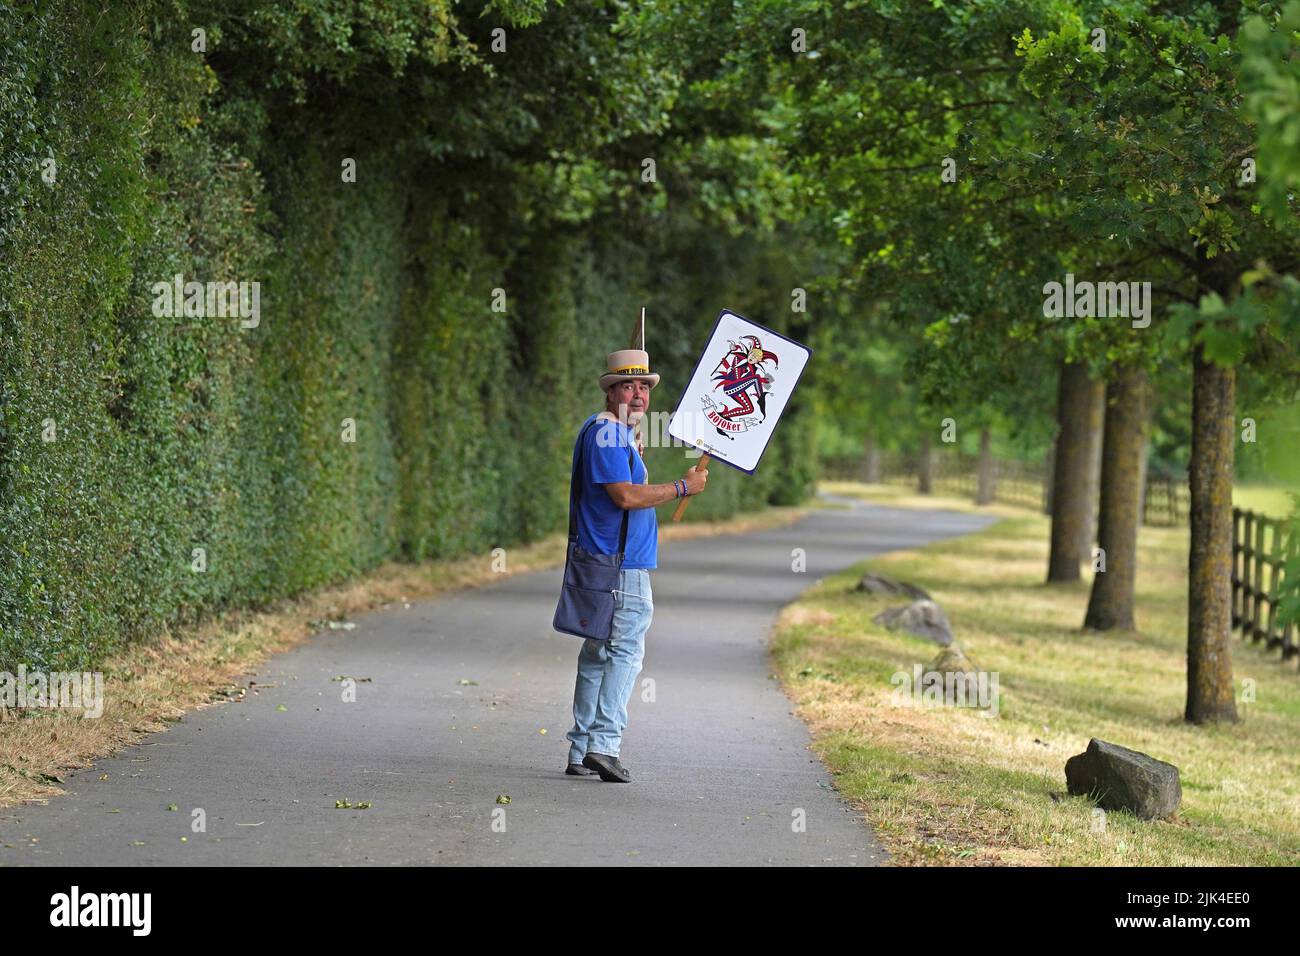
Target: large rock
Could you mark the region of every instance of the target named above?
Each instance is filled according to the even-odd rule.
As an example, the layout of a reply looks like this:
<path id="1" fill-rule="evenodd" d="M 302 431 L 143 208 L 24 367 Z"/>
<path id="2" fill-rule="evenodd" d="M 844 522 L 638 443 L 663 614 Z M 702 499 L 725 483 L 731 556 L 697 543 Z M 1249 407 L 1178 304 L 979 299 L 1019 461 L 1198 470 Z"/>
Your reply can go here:
<path id="1" fill-rule="evenodd" d="M 941 645 L 946 646 L 952 643 L 953 637 L 950 624 L 939 605 L 931 600 L 918 600 L 908 605 L 885 610 L 874 617 L 873 622 L 894 629 L 902 629 L 912 634 L 932 640 Z"/>
<path id="2" fill-rule="evenodd" d="M 872 594 L 901 595 L 917 600 L 930 600 L 931 596 L 923 589 L 910 583 L 902 582 L 880 575 L 869 572 L 862 577 L 854 590 L 867 592 Z"/>
<path id="3" fill-rule="evenodd" d="M 1094 798 L 1101 807 L 1108 810 L 1128 810 L 1140 818 L 1147 820 L 1169 817 L 1177 808 L 1182 798 L 1178 767 L 1119 745 L 1092 738 L 1084 753 L 1070 757 L 1065 766 L 1068 790 L 1071 795 L 1086 795 Z"/>

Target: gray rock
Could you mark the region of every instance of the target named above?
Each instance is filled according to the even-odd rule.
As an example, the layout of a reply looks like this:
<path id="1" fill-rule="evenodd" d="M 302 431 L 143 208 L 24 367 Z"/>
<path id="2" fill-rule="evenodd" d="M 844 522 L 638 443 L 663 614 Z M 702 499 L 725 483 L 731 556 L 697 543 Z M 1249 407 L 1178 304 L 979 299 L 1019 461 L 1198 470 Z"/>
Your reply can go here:
<path id="1" fill-rule="evenodd" d="M 930 600 L 931 596 L 923 589 L 913 584 L 898 581 L 884 576 L 869 572 L 862 577 L 855 589 L 873 594 L 896 595 L 904 595 L 915 600 Z"/>
<path id="2" fill-rule="evenodd" d="M 943 703 L 950 705 L 978 708 L 995 716 L 1000 706 L 999 692 L 997 675 L 991 675 L 981 669 L 955 641 L 954 643 L 942 648 L 926 671 L 942 678 L 944 690 Z"/>
<path id="3" fill-rule="evenodd" d="M 958 644 L 953 643 L 944 647 L 930 664 L 928 670 L 933 672 L 946 673 L 980 673 L 979 669 Z"/>
<path id="4" fill-rule="evenodd" d="M 908 605 L 885 610 L 873 617 L 873 622 L 891 629 L 902 629 L 912 634 L 932 640 L 941 645 L 946 646 L 952 644 L 953 638 L 950 624 L 939 605 L 931 600 L 918 600 Z"/>
<path id="5" fill-rule="evenodd" d="M 1092 738 L 1085 753 L 1071 757 L 1064 766 L 1069 794 L 1090 796 L 1103 808 L 1109 810 L 1127 810 L 1144 820 L 1161 819 L 1170 816 L 1177 808 L 1181 800 L 1181 789 L 1178 767 L 1122 746 Z"/>

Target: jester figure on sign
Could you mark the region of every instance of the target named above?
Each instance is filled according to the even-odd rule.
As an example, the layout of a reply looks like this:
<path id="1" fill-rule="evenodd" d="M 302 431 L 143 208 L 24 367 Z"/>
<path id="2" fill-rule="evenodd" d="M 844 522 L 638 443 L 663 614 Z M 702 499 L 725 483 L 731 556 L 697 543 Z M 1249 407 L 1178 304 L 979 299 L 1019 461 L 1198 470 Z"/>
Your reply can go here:
<path id="1" fill-rule="evenodd" d="M 712 379 L 717 380 L 714 390 L 722 389 L 725 398 L 735 402 L 734 406 L 719 405 L 709 397 L 705 397 L 706 414 L 719 434 L 734 440 L 734 434 L 746 430 L 766 419 L 766 399 L 775 377 L 764 367 L 767 361 L 779 365 L 778 355 L 762 348 L 759 338 L 753 335 L 742 335 L 739 342 L 728 340 L 729 351 L 718 364 L 712 374 Z M 758 418 L 751 417 L 756 405 L 762 416 Z"/>

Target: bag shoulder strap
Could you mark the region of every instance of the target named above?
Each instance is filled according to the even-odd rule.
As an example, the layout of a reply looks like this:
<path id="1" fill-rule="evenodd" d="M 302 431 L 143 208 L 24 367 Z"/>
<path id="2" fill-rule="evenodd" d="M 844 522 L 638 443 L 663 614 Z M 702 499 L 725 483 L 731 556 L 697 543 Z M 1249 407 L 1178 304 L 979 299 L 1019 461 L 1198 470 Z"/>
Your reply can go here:
<path id="1" fill-rule="evenodd" d="M 594 416 L 584 424 L 579 434 L 575 450 L 571 474 L 570 498 L 569 507 L 569 525 L 568 534 L 570 541 L 575 541 L 577 534 L 576 515 L 577 505 L 581 497 L 581 479 L 584 455 L 585 436 L 587 431 L 596 420 Z"/>
<path id="2" fill-rule="evenodd" d="M 600 418 L 596 414 L 585 424 L 579 435 L 571 477 L 569 520 L 569 531 L 568 536 L 571 543 L 577 540 L 577 506 L 580 501 L 584 475 L 583 470 L 585 450 L 585 436 L 588 429 Z M 619 555 L 625 553 L 629 514 L 629 510 L 624 509 L 620 527 L 619 548 Z M 631 445 L 629 442 L 629 461 L 630 475 L 634 474 L 634 462 Z"/>

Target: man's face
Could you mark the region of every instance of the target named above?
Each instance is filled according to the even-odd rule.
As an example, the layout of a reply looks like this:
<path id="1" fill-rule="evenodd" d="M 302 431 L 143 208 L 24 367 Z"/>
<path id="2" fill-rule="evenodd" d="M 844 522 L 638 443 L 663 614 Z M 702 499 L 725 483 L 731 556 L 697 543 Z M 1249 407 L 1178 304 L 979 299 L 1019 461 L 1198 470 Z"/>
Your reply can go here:
<path id="1" fill-rule="evenodd" d="M 636 424 L 649 409 L 650 384 L 643 380 L 626 380 L 613 384 L 608 391 L 611 408 L 620 418 L 630 424 Z"/>

